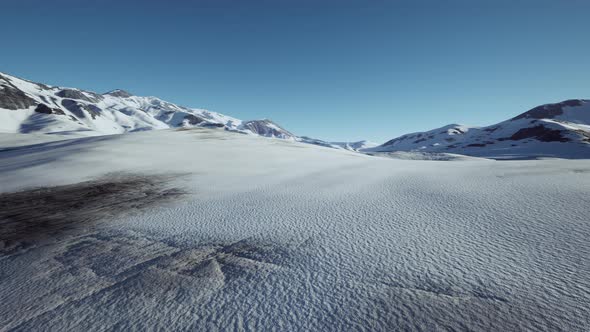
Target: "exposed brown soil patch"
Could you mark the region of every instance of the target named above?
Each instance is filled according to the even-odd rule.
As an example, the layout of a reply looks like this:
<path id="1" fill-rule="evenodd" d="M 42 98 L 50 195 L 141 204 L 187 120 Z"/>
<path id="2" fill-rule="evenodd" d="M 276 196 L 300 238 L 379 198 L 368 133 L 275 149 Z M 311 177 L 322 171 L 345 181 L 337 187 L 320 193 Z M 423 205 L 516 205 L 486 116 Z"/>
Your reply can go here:
<path id="1" fill-rule="evenodd" d="M 119 175 L 110 175 L 96 181 L 88 181 L 70 185 L 40 188 L 11 193 L 0 194 L 0 249 L 23 246 L 50 238 L 55 238 L 68 233 L 95 225 L 98 221 L 111 219 L 114 217 L 136 212 L 147 207 L 171 201 L 184 194 L 180 189 L 170 187 L 167 183 L 171 178 L 156 176 Z"/>

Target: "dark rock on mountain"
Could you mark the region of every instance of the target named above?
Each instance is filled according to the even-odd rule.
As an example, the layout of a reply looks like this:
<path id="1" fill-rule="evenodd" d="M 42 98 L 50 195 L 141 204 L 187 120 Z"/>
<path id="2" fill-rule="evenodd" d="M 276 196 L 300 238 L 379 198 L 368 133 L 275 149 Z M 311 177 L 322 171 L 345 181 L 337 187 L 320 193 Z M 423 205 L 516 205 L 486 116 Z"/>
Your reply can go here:
<path id="1" fill-rule="evenodd" d="M 287 138 L 293 138 L 296 136 L 291 133 L 270 120 L 266 119 L 261 120 L 256 120 L 246 121 L 241 124 L 240 129 L 245 129 L 249 130 L 254 133 L 259 135 L 268 137 Z"/>
<path id="2" fill-rule="evenodd" d="M 69 99 L 63 99 L 61 103 L 63 107 L 64 107 L 69 111 L 73 113 L 77 118 L 85 118 L 86 116 L 81 107 L 76 101 Z"/>
<path id="3" fill-rule="evenodd" d="M 24 109 L 28 108 L 37 104 L 37 102 L 33 99 L 28 96 L 22 91 L 17 88 L 7 80 L 4 76 L 0 75 L 0 108 L 12 110 Z"/>
<path id="4" fill-rule="evenodd" d="M 67 110 L 71 112 L 77 117 L 81 119 L 86 117 L 85 111 L 91 115 L 92 119 L 96 119 L 97 116 L 100 116 L 101 109 L 94 105 L 90 104 L 86 104 L 80 103 L 74 100 L 68 99 L 63 99 L 62 102 L 62 106 L 66 108 Z"/>
<path id="5" fill-rule="evenodd" d="M 202 123 L 202 127 L 209 128 L 220 128 L 225 127 L 225 125 L 221 123 L 216 123 L 208 122 L 203 124 Z"/>
<path id="6" fill-rule="evenodd" d="M 63 89 L 55 94 L 58 96 L 64 98 L 82 100 L 93 103 L 95 103 L 103 99 L 104 98 L 100 95 L 90 92 L 85 92 L 86 94 L 79 90 L 69 89 Z"/>
<path id="7" fill-rule="evenodd" d="M 189 124 L 193 125 L 200 124 L 200 123 L 205 121 L 205 119 L 201 118 L 191 114 L 189 114 L 185 116 L 184 119 L 188 121 Z"/>
<path id="8" fill-rule="evenodd" d="M 52 114 L 52 110 L 47 105 L 43 104 L 40 104 L 36 107 L 35 112 L 39 113 L 48 114 Z"/>
<path id="9" fill-rule="evenodd" d="M 511 120 L 526 119 L 542 119 L 546 118 L 550 119 L 563 114 L 563 107 L 568 106 L 572 107 L 577 106 L 582 106 L 584 101 L 577 99 L 571 99 L 559 103 L 547 104 L 536 107 L 513 118 Z"/>
<path id="10" fill-rule="evenodd" d="M 118 89 L 117 89 L 106 93 L 104 94 L 106 94 L 117 97 L 124 98 L 128 98 L 134 95 L 124 90 Z"/>
<path id="11" fill-rule="evenodd" d="M 57 108 L 51 108 L 44 104 L 40 104 L 36 107 L 35 112 L 44 114 L 48 114 L 65 115 L 65 114 L 61 109 Z"/>
<path id="12" fill-rule="evenodd" d="M 98 107 L 92 104 L 86 104 L 88 105 L 83 105 L 84 109 L 89 113 L 91 114 L 92 119 L 96 119 L 97 116 L 101 116 L 101 112 L 102 110 Z"/>
<path id="13" fill-rule="evenodd" d="M 567 142 L 571 140 L 567 138 L 562 135 L 562 131 L 553 129 L 549 129 L 542 125 L 538 125 L 534 127 L 524 128 L 519 130 L 509 138 L 512 140 L 521 140 L 529 138 L 533 138 L 543 142 Z"/>

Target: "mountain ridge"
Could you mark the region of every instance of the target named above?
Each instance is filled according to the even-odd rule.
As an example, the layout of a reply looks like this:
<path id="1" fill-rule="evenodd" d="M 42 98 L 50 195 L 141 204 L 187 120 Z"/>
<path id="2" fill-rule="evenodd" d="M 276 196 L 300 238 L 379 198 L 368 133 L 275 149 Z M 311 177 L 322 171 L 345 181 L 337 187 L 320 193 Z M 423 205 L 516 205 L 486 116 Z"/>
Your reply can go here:
<path id="1" fill-rule="evenodd" d="M 354 142 L 350 144 L 334 144 L 320 140 L 297 136 L 269 119 L 249 120 L 245 121 L 213 111 L 182 106 L 151 96 L 144 97 L 135 95 L 122 89 L 115 89 L 101 94 L 81 89 L 48 85 L 31 81 L 0 72 L 0 132 L 15 133 L 41 133 L 83 135 L 119 134 L 129 132 L 184 127 L 201 127 L 216 128 L 265 137 L 284 139 L 313 144 L 321 145 L 332 148 L 356 151 Z"/>
<path id="2" fill-rule="evenodd" d="M 406 134 L 390 140 L 376 147 L 361 150 L 361 152 L 383 154 L 398 152 L 445 153 L 497 159 L 526 159 L 535 157 L 590 158 L 590 99 L 570 99 L 561 102 L 546 104 L 535 107 L 510 119 L 492 125 L 481 127 L 452 124 L 427 131 Z"/>
<path id="3" fill-rule="evenodd" d="M 545 157 L 570 158 L 590 158 L 590 99 L 572 99 L 538 106 L 507 120 L 488 126 L 481 127 L 452 124 L 428 131 L 406 134 L 392 139 L 380 145 L 366 141 L 350 142 L 331 142 L 295 134 L 267 118 L 246 121 L 208 110 L 181 106 L 152 96 L 142 97 L 121 89 L 115 89 L 101 94 L 81 89 L 48 85 L 31 81 L 0 72 L 0 132 L 13 133 L 43 133 L 87 136 L 184 127 L 201 127 L 216 128 L 265 137 L 289 140 L 332 148 L 388 156 L 396 152 L 425 154 L 455 154 L 496 159 L 523 159 Z"/>

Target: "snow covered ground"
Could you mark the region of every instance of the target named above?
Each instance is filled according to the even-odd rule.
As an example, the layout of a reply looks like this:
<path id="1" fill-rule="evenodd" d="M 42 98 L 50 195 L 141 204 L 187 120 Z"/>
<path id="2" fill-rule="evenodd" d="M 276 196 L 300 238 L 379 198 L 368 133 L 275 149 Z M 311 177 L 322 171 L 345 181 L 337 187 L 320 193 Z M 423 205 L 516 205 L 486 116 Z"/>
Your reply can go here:
<path id="1" fill-rule="evenodd" d="M 588 331 L 590 327 L 590 195 L 590 160 L 557 160 L 499 161 L 480 159 L 448 161 L 402 160 L 371 156 L 279 139 L 270 139 L 213 129 L 195 128 L 49 141 L 40 136 L 0 135 L 0 226 L 4 230 L 0 244 L 0 330 L 30 331 L 41 330 L 282 330 L 346 331 L 355 330 L 506 330 Z"/>

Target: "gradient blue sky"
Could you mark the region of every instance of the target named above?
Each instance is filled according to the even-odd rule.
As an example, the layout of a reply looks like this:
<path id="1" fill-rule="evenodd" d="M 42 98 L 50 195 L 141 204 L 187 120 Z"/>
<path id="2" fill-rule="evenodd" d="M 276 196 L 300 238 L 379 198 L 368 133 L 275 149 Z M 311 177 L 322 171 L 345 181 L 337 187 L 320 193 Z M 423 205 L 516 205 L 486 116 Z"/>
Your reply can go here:
<path id="1" fill-rule="evenodd" d="M 453 122 L 476 125 L 485 125 L 506 119 L 539 104 L 573 98 L 590 98 L 590 1 L 575 0 L 537 1 L 311 1 L 305 0 L 247 1 L 63 1 L 5 0 L 1 5 L 3 33 L 0 45 L 0 71 L 54 85 L 71 86 L 99 92 L 122 88 L 138 95 L 154 95 L 185 106 L 206 108 L 243 119 L 270 118 L 297 134 L 332 140 L 372 140 L 379 143 L 407 132 L 427 130 Z"/>

